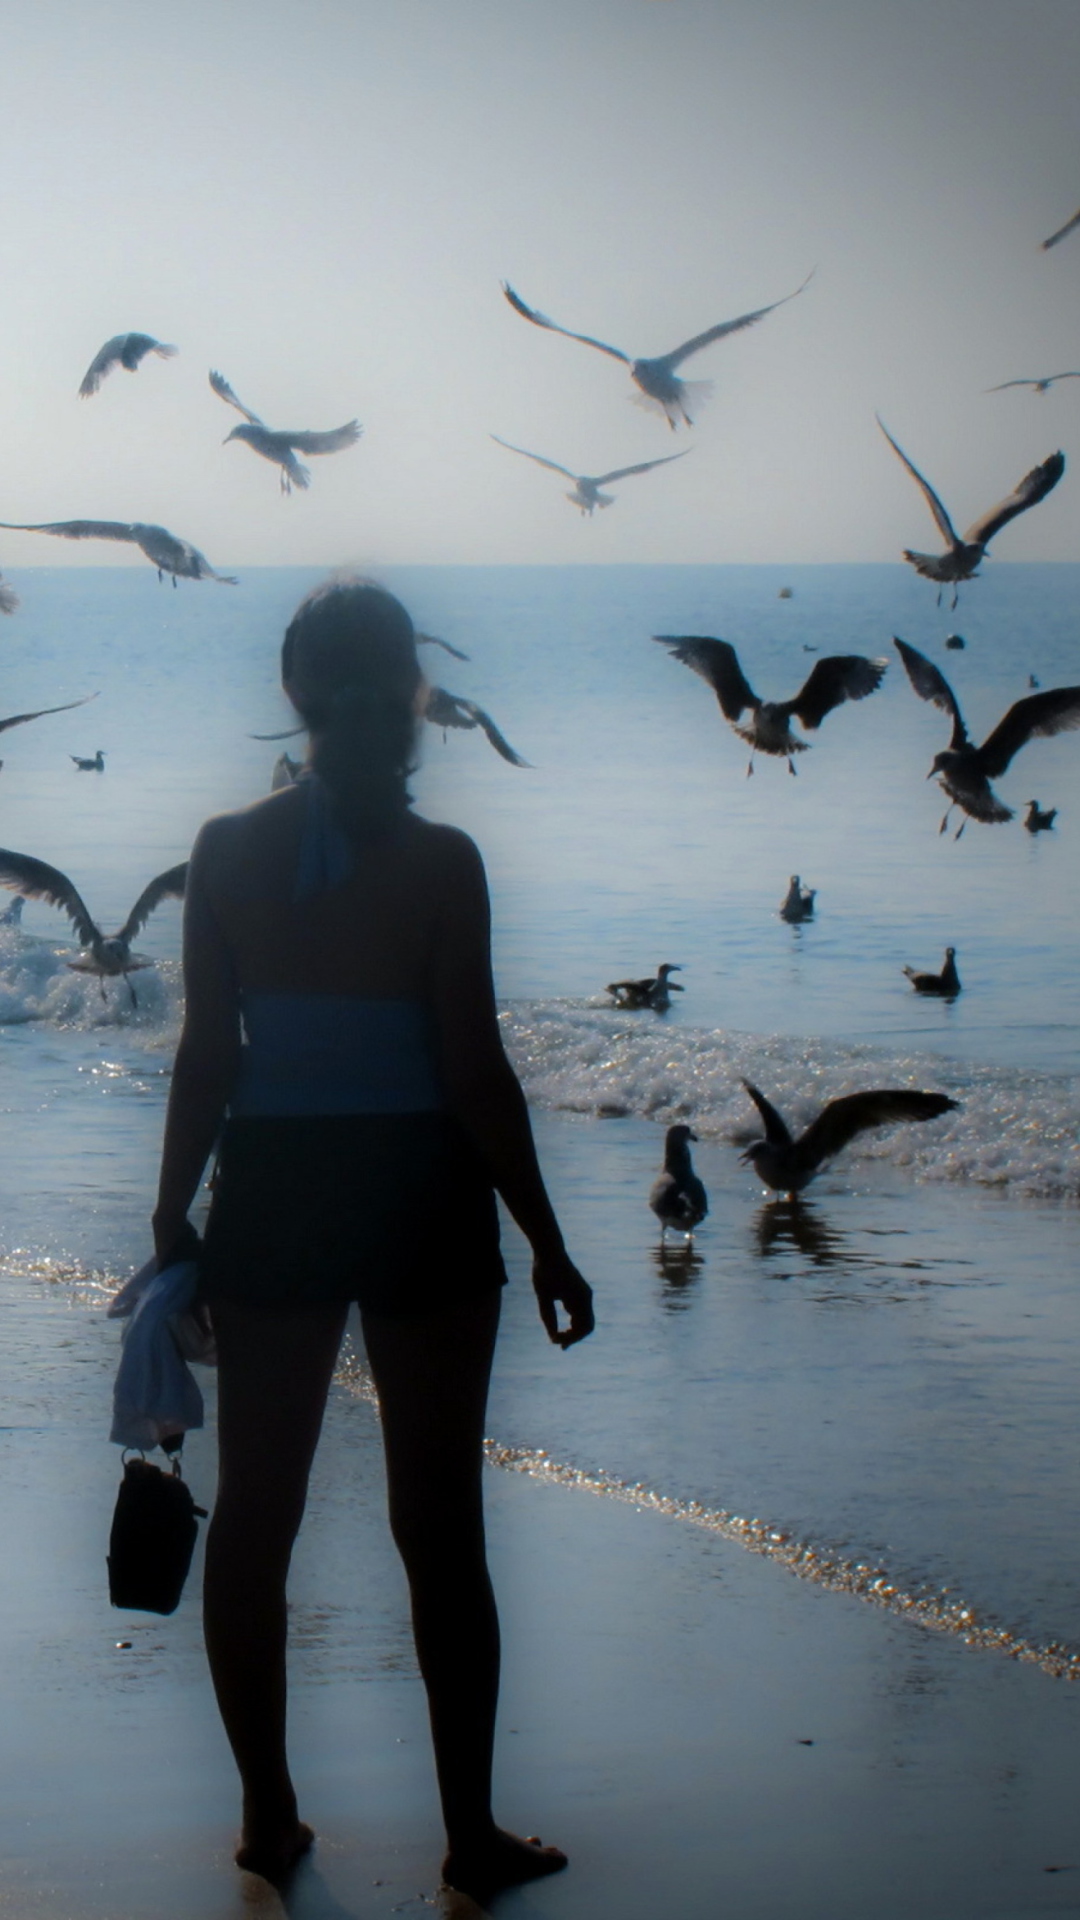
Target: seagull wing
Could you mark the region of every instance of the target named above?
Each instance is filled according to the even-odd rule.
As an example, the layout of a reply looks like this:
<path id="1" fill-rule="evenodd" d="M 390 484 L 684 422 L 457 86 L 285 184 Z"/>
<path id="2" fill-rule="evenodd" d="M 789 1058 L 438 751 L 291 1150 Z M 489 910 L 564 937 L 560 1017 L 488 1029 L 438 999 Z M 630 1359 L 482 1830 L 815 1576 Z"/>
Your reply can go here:
<path id="1" fill-rule="evenodd" d="M 486 712 L 475 703 L 461 696 L 456 696 L 439 687 L 430 687 L 424 718 L 439 726 L 467 729 L 478 727 L 482 729 L 494 749 L 513 766 L 526 767 L 530 765 L 509 744 Z"/>
<path id="2" fill-rule="evenodd" d="M 0 580 L 0 614 L 11 615 L 16 611 L 20 604 L 18 596 L 10 586 Z"/>
<path id="3" fill-rule="evenodd" d="M 118 936 L 122 940 L 132 940 L 164 898 L 183 898 L 187 881 L 188 865 L 185 861 L 158 875 L 141 893 Z"/>
<path id="4" fill-rule="evenodd" d="M 301 725 L 284 731 L 269 734 L 253 733 L 246 737 L 262 742 L 274 742 L 295 737 L 308 731 L 305 726 Z"/>
<path id="5" fill-rule="evenodd" d="M 85 945 L 100 935 L 100 931 L 90 916 L 81 897 L 69 879 L 59 870 L 36 858 L 6 849 L 0 849 L 0 885 L 33 898 L 42 899 L 66 913 L 73 922 L 80 942 Z"/>
<path id="6" fill-rule="evenodd" d="M 916 649 L 894 636 L 894 643 L 899 652 L 913 690 L 922 698 L 950 715 L 953 727 L 950 748 L 956 750 L 968 744 L 968 734 L 957 701 L 948 683 L 937 667 Z"/>
<path id="7" fill-rule="evenodd" d="M 770 1145 L 789 1148 L 792 1144 L 792 1136 L 781 1115 L 755 1086 L 747 1080 L 743 1079 L 742 1084 L 758 1109 L 765 1129 L 766 1139 Z"/>
<path id="8" fill-rule="evenodd" d="M 988 777 L 996 777 L 1004 772 L 1017 752 L 1033 737 L 1051 737 L 1060 733 L 1080 728 L 1080 687 L 1074 686 L 1038 692 L 1013 704 L 979 750 L 979 766 Z"/>
<path id="9" fill-rule="evenodd" d="M 211 370 L 208 376 L 210 385 L 217 396 L 238 411 L 252 425 L 262 427 L 266 423 L 259 416 L 245 407 L 235 394 L 229 383 L 219 371 Z"/>
<path id="10" fill-rule="evenodd" d="M 879 416 L 875 416 L 882 433 L 923 492 L 942 537 L 951 545 L 958 545 L 958 537 L 947 512 L 940 498 L 888 431 Z"/>
<path id="11" fill-rule="evenodd" d="M 817 729 L 828 712 L 848 700 L 860 700 L 873 693 L 880 685 L 889 664 L 885 659 L 874 660 L 858 655 L 825 656 L 816 662 L 802 689 L 793 700 L 784 704 L 790 712 L 795 713 L 805 728 Z"/>
<path id="12" fill-rule="evenodd" d="M 59 523 L 0 523 L 0 527 L 12 530 L 36 531 L 76 540 L 97 538 L 131 542 L 138 544 L 138 536 L 133 524 L 107 521 L 75 520 Z"/>
<path id="13" fill-rule="evenodd" d="M 717 324 L 682 344 L 670 353 L 661 357 L 665 365 L 671 368 L 678 366 L 683 360 L 717 339 L 749 327 L 802 292 L 813 276 L 812 272 L 793 293 L 765 307 Z"/>
<path id="14" fill-rule="evenodd" d="M 119 361 L 127 341 L 128 335 L 121 335 L 110 338 L 99 350 L 91 362 L 79 388 L 79 397 L 90 397 L 97 393 L 104 378 Z"/>
<path id="15" fill-rule="evenodd" d="M 735 723 L 745 709 L 757 707 L 760 703 L 742 672 L 735 650 L 730 644 L 720 639 L 709 637 L 653 635 L 653 639 L 667 646 L 674 656 L 706 680 L 713 689 L 726 719 Z"/>
<path id="16" fill-rule="evenodd" d="M 417 645 L 430 645 L 438 647 L 454 658 L 464 661 L 468 661 L 470 657 L 460 649 L 447 642 L 442 638 L 425 633 L 417 632 L 414 637 Z"/>
<path id="17" fill-rule="evenodd" d="M 620 480 L 626 477 L 646 472 L 656 467 L 685 457 L 693 449 L 687 449 L 681 453 L 652 460 L 593 477 L 593 484 L 599 486 Z"/>
<path id="18" fill-rule="evenodd" d="M 0 733 L 19 724 L 25 723 L 47 715 L 80 707 L 99 697 L 96 693 L 75 701 L 37 711 L 15 715 L 0 720 Z"/>
<path id="19" fill-rule="evenodd" d="M 579 476 L 558 463 L 504 441 L 498 436 L 493 434 L 488 436 L 505 448 L 521 455 L 548 469 L 556 472 L 576 482 Z M 609 478 L 614 476 L 605 476 Z"/>
<path id="20" fill-rule="evenodd" d="M 1042 250 L 1049 250 L 1057 244 L 1080 225 L 1080 210 L 1078 210 L 1063 226 L 1041 243 Z"/>
<path id="21" fill-rule="evenodd" d="M 1038 503 L 1055 487 L 1064 473 L 1065 455 L 1058 451 L 1027 473 L 1012 494 L 979 518 L 967 531 L 964 537 L 966 541 L 984 545 L 1014 517 Z"/>
<path id="22" fill-rule="evenodd" d="M 178 350 L 176 346 L 160 342 L 151 336 L 141 333 L 133 332 L 124 337 L 121 349 L 120 358 L 126 369 L 134 371 L 145 357 L 152 352 L 159 357 L 167 358 L 176 357 Z"/>
<path id="23" fill-rule="evenodd" d="M 334 453 L 355 444 L 362 435 L 362 427 L 355 419 L 336 429 L 321 431 L 288 432 L 285 436 L 292 448 L 309 455 L 322 455 Z"/>
<path id="24" fill-rule="evenodd" d="M 1001 391 L 1015 387 L 1037 386 L 1040 382 L 1034 378 L 1021 378 L 1007 381 L 994 386 L 984 391 L 990 392 Z"/>
<path id="25" fill-rule="evenodd" d="M 942 1094 L 908 1090 L 881 1089 L 861 1092 L 831 1101 L 796 1143 L 796 1150 L 805 1167 L 812 1168 L 836 1154 L 862 1131 L 902 1120 L 920 1122 L 929 1120 L 957 1107 L 958 1102 Z"/>
<path id="26" fill-rule="evenodd" d="M 593 337 L 571 332 L 525 304 L 508 283 L 503 282 L 502 288 L 505 297 L 516 312 L 529 321 L 545 329 L 554 331 L 595 348 L 627 364 L 631 364 L 631 357 L 620 350 Z"/>

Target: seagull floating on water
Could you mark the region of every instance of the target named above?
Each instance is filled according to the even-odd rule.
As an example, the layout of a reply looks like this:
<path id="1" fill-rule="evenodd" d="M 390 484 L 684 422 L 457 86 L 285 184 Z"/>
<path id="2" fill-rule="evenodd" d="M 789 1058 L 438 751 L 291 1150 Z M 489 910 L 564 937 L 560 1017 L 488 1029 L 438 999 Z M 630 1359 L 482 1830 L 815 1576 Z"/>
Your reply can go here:
<path id="1" fill-rule="evenodd" d="M 876 691 L 889 663 L 856 655 L 826 656 L 817 661 L 799 693 L 787 702 L 762 701 L 753 691 L 743 673 L 734 648 L 726 641 L 710 637 L 654 635 L 652 639 L 668 647 L 674 656 L 706 680 L 713 689 L 723 713 L 737 735 L 752 747 L 747 773 L 752 775 L 754 751 L 787 759 L 790 774 L 796 773 L 792 756 L 810 746 L 791 733 L 790 722 L 794 715 L 805 729 L 816 730 L 830 711 L 848 700 L 861 700 Z M 746 709 L 752 715 L 748 727 L 737 724 Z"/>
<path id="2" fill-rule="evenodd" d="M 90 758 L 69 755 L 77 770 L 100 772 L 104 770 L 105 761 L 104 750 L 98 749 L 94 757 Z"/>
<path id="3" fill-rule="evenodd" d="M 664 963 L 658 967 L 657 976 L 631 980 L 623 980 L 608 984 L 605 991 L 612 995 L 616 1005 L 621 1008 L 635 1010 L 651 1009 L 656 1012 L 666 1012 L 670 1006 L 670 996 L 673 991 L 685 991 L 682 986 L 669 978 L 673 972 L 683 970 L 676 963 Z"/>
<path id="4" fill-rule="evenodd" d="M 945 949 L 944 964 L 940 973 L 919 972 L 905 965 L 902 971 L 910 981 L 916 993 L 929 996 L 955 998 L 962 990 L 955 962 L 955 948 L 950 946 Z"/>
<path id="5" fill-rule="evenodd" d="M 1040 244 L 1043 250 L 1050 250 L 1080 225 L 1080 209 L 1063 225 Z"/>
<path id="6" fill-rule="evenodd" d="M 816 890 L 803 886 L 799 875 L 795 874 L 790 877 L 789 889 L 779 909 L 779 916 L 791 923 L 799 923 L 813 918 Z"/>
<path id="7" fill-rule="evenodd" d="M 806 1130 L 795 1140 L 778 1111 L 752 1083 L 744 1079 L 742 1084 L 757 1107 L 765 1128 L 765 1140 L 753 1142 L 740 1156 L 742 1162 L 751 1164 L 765 1184 L 779 1192 L 796 1194 L 808 1185 L 825 1161 L 836 1155 L 864 1130 L 901 1121 L 924 1122 L 956 1108 L 959 1103 L 944 1094 L 898 1089 L 869 1090 L 830 1101 Z"/>
<path id="8" fill-rule="evenodd" d="M 937 775 L 950 804 L 938 830 L 944 833 L 953 804 L 958 804 L 968 816 L 988 824 L 1006 822 L 1015 816 L 992 791 L 989 780 L 1004 773 L 1016 753 L 1034 737 L 1050 737 L 1080 727 L 1080 685 L 1041 691 L 1014 703 L 980 748 L 971 744 L 956 698 L 940 670 L 916 649 L 895 637 L 895 643 L 914 691 L 921 698 L 949 714 L 953 723 L 949 748 L 936 755 L 927 778 Z M 954 837 L 960 838 L 966 824 L 964 820 Z"/>
<path id="9" fill-rule="evenodd" d="M 1057 381 L 1072 378 L 1080 378 L 1080 372 L 1066 371 L 1052 376 L 1018 378 L 1001 383 L 986 390 L 988 392 L 995 392 L 1017 387 L 1029 387 L 1039 393 L 1045 393 Z"/>
<path id="10" fill-rule="evenodd" d="M 686 383 L 674 371 L 684 360 L 716 340 L 750 326 L 802 292 L 810 279 L 811 274 L 794 293 L 763 308 L 720 323 L 693 337 L 666 355 L 636 359 L 619 349 L 595 338 L 566 329 L 526 304 L 507 282 L 501 283 L 508 302 L 519 315 L 534 324 L 590 346 L 628 365 L 632 379 L 639 389 L 638 403 L 652 410 L 662 412 L 673 430 L 681 419 L 688 427 L 694 423 L 688 407 L 705 398 L 711 389 L 711 383 Z"/>
<path id="11" fill-rule="evenodd" d="M 948 550 L 940 556 L 904 549 L 903 556 L 919 574 L 938 583 L 938 602 L 940 606 L 944 584 L 951 583 L 953 587 L 951 607 L 957 606 L 957 584 L 975 577 L 990 540 L 1013 518 L 1042 501 L 1056 485 L 1065 470 L 1065 456 L 1060 450 L 1029 471 L 1012 493 L 974 522 L 961 538 L 956 532 L 941 499 L 878 418 L 878 424 L 885 438 L 921 489 Z"/>
<path id="12" fill-rule="evenodd" d="M 952 634 L 947 637 L 944 644 L 946 649 L 956 651 L 965 650 L 967 643 L 963 636 L 956 634 Z"/>
<path id="13" fill-rule="evenodd" d="M 115 366 L 122 365 L 128 372 L 135 372 L 143 358 L 152 353 L 161 358 L 175 357 L 178 351 L 176 346 L 162 343 L 143 333 L 131 332 L 112 337 L 103 345 L 90 364 L 79 389 L 79 397 L 90 397 L 97 393 L 103 381 Z"/>
<path id="14" fill-rule="evenodd" d="M 491 438 L 498 444 L 572 480 L 574 484 L 574 491 L 564 496 L 584 514 L 591 517 L 596 508 L 605 508 L 615 502 L 615 495 L 604 495 L 600 490 L 604 486 L 633 475 L 644 473 L 656 467 L 686 457 L 684 453 L 645 462 L 608 472 L 598 476 L 578 475 L 555 462 L 504 441 L 492 433 Z"/>
<path id="15" fill-rule="evenodd" d="M 157 569 L 160 582 L 166 572 L 172 575 L 174 588 L 178 577 L 199 580 L 209 578 L 223 584 L 238 584 L 235 577 L 221 575 L 214 570 L 201 552 L 185 540 L 154 524 L 87 520 L 74 520 L 56 523 L 0 523 L 0 527 L 9 530 L 34 531 L 74 540 L 99 539 L 136 544 Z"/>
<path id="16" fill-rule="evenodd" d="M 45 709 L 0 718 L 0 733 L 12 728 L 58 712 L 72 710 L 90 702 L 99 696 L 95 694 Z"/>
<path id="17" fill-rule="evenodd" d="M 1052 830 L 1058 809 L 1054 808 L 1043 810 L 1035 799 L 1025 803 L 1030 810 L 1022 823 L 1027 831 L 1032 834 Z"/>
<path id="18" fill-rule="evenodd" d="M 690 1142 L 697 1143 L 697 1137 L 688 1125 L 678 1123 L 667 1130 L 664 1154 L 664 1168 L 650 1190 L 648 1204 L 661 1223 L 661 1240 L 663 1244 L 669 1228 L 683 1233 L 687 1241 L 691 1240 L 695 1229 L 708 1213 L 708 1201 L 704 1186 L 693 1170 L 689 1148 Z"/>
<path id="19" fill-rule="evenodd" d="M 98 975 L 104 1000 L 106 977 L 125 977 L 133 1006 L 138 1004 L 130 973 L 155 965 L 154 961 L 132 955 L 130 944 L 157 906 L 166 898 L 183 898 L 186 883 L 187 861 L 158 874 L 141 893 L 122 928 L 115 935 L 105 936 L 91 917 L 83 901 L 70 879 L 56 868 L 29 855 L 0 848 L 0 885 L 32 898 L 41 899 L 65 912 L 73 923 L 80 944 L 86 951 L 82 959 L 66 963 L 71 970 Z"/>
<path id="20" fill-rule="evenodd" d="M 355 444 L 363 432 L 356 418 L 333 430 L 322 431 L 300 430 L 273 430 L 267 427 L 261 418 L 240 402 L 227 380 L 219 372 L 210 371 L 209 382 L 217 396 L 243 415 L 247 424 L 234 428 L 226 438 L 225 444 L 233 440 L 242 440 L 261 456 L 280 467 L 280 486 L 283 493 L 291 493 L 293 486 L 306 490 L 310 484 L 310 471 L 295 458 L 298 451 L 313 457 L 332 454 Z"/>

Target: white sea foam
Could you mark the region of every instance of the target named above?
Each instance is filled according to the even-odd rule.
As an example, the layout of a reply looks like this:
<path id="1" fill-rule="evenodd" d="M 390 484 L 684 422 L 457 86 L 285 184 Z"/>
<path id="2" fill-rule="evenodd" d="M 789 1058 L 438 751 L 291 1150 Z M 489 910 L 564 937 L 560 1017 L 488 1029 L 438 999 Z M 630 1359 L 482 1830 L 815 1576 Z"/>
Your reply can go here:
<path id="1" fill-rule="evenodd" d="M 19 1026 L 36 1022 L 65 1029 L 138 1028 L 141 1039 L 174 1038 L 179 1016 L 179 969 L 176 962 L 163 961 L 133 974 L 138 1004 L 133 1006 L 125 981 L 108 979 L 103 984 L 96 975 L 73 970 L 68 963 L 79 956 L 76 948 L 35 938 L 12 930 L 0 930 L 0 1025 Z"/>
<path id="2" fill-rule="evenodd" d="M 872 1086 L 916 1087 L 949 1093 L 961 1108 L 926 1126 L 907 1125 L 865 1134 L 845 1151 L 849 1156 L 887 1160 L 921 1180 L 973 1181 L 1022 1193 L 1080 1199 L 1080 1077 L 970 1064 L 929 1054 L 850 1044 L 831 1039 L 802 1039 L 673 1026 L 649 1013 L 630 1015 L 596 1004 L 555 1000 L 513 1005 L 502 1014 L 504 1040 L 532 1104 L 593 1115 L 633 1115 L 667 1123 L 689 1117 L 699 1133 L 742 1141 L 761 1136 L 756 1114 L 739 1082 L 744 1076 L 760 1086 L 795 1128 L 806 1124 L 826 1100 Z"/>

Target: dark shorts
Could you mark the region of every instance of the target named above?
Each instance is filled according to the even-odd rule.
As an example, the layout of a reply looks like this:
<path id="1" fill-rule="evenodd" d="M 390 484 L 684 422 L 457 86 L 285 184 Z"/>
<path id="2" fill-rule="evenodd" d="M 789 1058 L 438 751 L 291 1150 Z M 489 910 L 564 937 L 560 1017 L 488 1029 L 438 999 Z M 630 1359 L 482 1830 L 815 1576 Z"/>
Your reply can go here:
<path id="1" fill-rule="evenodd" d="M 320 1307 L 356 1301 L 365 1311 L 397 1317 L 420 1314 L 475 1299 L 505 1284 L 494 1189 L 478 1152 L 457 1122 L 444 1113 L 232 1118 L 226 1123 L 203 1251 L 200 1287 L 206 1298 L 278 1307 Z"/>

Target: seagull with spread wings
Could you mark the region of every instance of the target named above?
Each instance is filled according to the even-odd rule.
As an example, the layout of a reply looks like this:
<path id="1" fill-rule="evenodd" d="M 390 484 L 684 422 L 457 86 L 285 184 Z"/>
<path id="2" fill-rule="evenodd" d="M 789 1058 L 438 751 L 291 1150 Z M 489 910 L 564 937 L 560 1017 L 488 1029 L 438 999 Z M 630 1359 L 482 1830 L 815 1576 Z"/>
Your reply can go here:
<path id="1" fill-rule="evenodd" d="M 38 718 L 63 711 L 72 710 L 90 702 L 98 697 L 97 693 L 70 702 L 44 709 L 15 715 L 0 719 L 0 733 L 15 726 L 36 720 Z"/>
<path id="2" fill-rule="evenodd" d="M 965 815 L 987 824 L 1004 822 L 1013 818 L 1013 810 L 1004 805 L 991 789 L 990 779 L 1003 774 L 1016 754 L 1034 737 L 1051 737 L 1080 727 L 1080 685 L 1037 692 L 1015 703 L 980 747 L 971 743 L 954 693 L 938 668 L 918 650 L 895 637 L 895 643 L 914 691 L 919 697 L 947 713 L 953 722 L 949 748 L 936 754 L 927 779 L 936 776 L 950 803 L 938 832 L 944 832 L 954 804 L 960 806 Z M 965 819 L 955 835 L 958 840 L 966 827 Z"/>
<path id="3" fill-rule="evenodd" d="M 1064 371 L 1052 376 L 1032 377 L 1013 379 L 991 387 L 987 392 L 994 392 L 1019 387 L 1029 387 L 1038 393 L 1045 393 L 1057 381 L 1072 378 L 1080 378 L 1080 371 Z"/>
<path id="4" fill-rule="evenodd" d="M 802 292 L 812 275 L 793 293 L 765 307 L 720 323 L 686 341 L 666 355 L 636 359 L 621 350 L 594 337 L 572 332 L 526 304 L 507 282 L 502 283 L 505 298 L 520 316 L 541 328 L 553 331 L 594 348 L 628 366 L 631 378 L 639 390 L 638 403 L 652 410 L 662 412 L 673 430 L 681 420 L 688 426 L 693 424 L 690 406 L 705 398 L 711 390 L 711 382 L 689 383 L 678 377 L 675 370 L 686 359 L 713 342 L 752 325 Z"/>
<path id="5" fill-rule="evenodd" d="M 796 716 L 804 728 L 815 731 L 828 713 L 848 700 L 861 700 L 878 689 L 889 662 L 857 655 L 827 656 L 817 660 L 801 690 L 788 702 L 762 701 L 753 691 L 743 673 L 734 648 L 728 642 L 713 637 L 654 635 L 653 639 L 669 648 L 673 656 L 704 678 L 713 689 L 721 710 L 736 734 L 752 747 L 747 773 L 752 775 L 754 752 L 786 758 L 790 774 L 796 773 L 792 756 L 810 745 L 791 733 L 791 719 Z M 748 726 L 738 724 L 745 710 L 751 715 Z"/>
<path id="6" fill-rule="evenodd" d="M 297 451 L 312 456 L 328 455 L 348 448 L 360 438 L 362 430 L 356 418 L 333 430 L 321 431 L 301 430 L 273 430 L 267 427 L 261 418 L 242 404 L 222 374 L 210 370 L 209 383 L 218 397 L 243 415 L 247 424 L 234 428 L 226 438 L 225 445 L 234 440 L 245 441 L 256 453 L 280 467 L 280 487 L 283 494 L 290 494 L 294 485 L 304 491 L 310 484 L 310 471 L 296 459 Z"/>
<path id="7" fill-rule="evenodd" d="M 166 898 L 183 898 L 187 875 L 187 861 L 158 874 L 141 893 L 122 928 L 115 934 L 107 937 L 92 918 L 71 880 L 57 868 L 26 854 L 0 848 L 0 885 L 25 897 L 41 899 L 65 912 L 73 923 L 80 946 L 86 951 L 81 959 L 67 963 L 71 970 L 98 975 L 104 999 L 106 977 L 125 977 L 133 1006 L 138 1004 L 130 973 L 155 965 L 152 960 L 132 954 L 131 943 L 160 902 Z"/>
<path id="8" fill-rule="evenodd" d="M 156 568 L 160 582 L 168 572 L 175 588 L 178 577 L 199 580 L 209 578 L 223 584 L 237 584 L 236 578 L 217 573 L 199 550 L 185 540 L 155 524 L 88 520 L 73 520 L 55 523 L 0 523 L 5 530 L 34 531 L 74 540 L 93 539 L 111 540 L 137 545 Z"/>
<path id="9" fill-rule="evenodd" d="M 474 702 L 428 683 L 422 717 L 431 724 L 442 729 L 445 741 L 447 729 L 481 729 L 492 746 L 509 764 L 527 769 L 531 764 L 516 752 L 501 733 L 487 712 Z M 262 742 L 276 742 L 296 737 L 308 730 L 304 725 L 268 734 L 254 733 L 248 737 Z M 449 652 L 457 651 L 433 636 L 417 635 L 417 640 L 442 646 Z"/>
<path id="10" fill-rule="evenodd" d="M 160 342 L 143 333 L 131 332 L 112 337 L 103 345 L 90 364 L 79 388 L 79 397 L 87 398 L 97 393 L 103 381 L 115 366 L 122 365 L 128 372 L 134 372 L 145 357 L 151 353 L 163 358 L 175 357 L 178 351 L 175 346 Z"/>
<path id="11" fill-rule="evenodd" d="M 869 1090 L 831 1100 L 798 1139 L 793 1136 L 779 1112 L 753 1084 L 745 1079 L 741 1082 L 757 1108 L 765 1128 L 765 1139 L 752 1142 L 740 1156 L 744 1163 L 751 1164 L 764 1183 L 778 1192 L 797 1194 L 813 1179 L 825 1161 L 836 1155 L 863 1131 L 901 1121 L 925 1122 L 957 1108 L 958 1102 L 943 1094 L 901 1089 Z"/>
<path id="12" fill-rule="evenodd" d="M 938 605 L 946 582 L 953 585 L 951 608 L 957 606 L 957 583 L 974 578 L 991 539 L 1012 519 L 1042 501 L 1058 483 L 1065 469 L 1065 456 L 1060 450 L 1028 472 L 1009 496 L 975 520 L 962 537 L 958 535 L 940 498 L 878 418 L 879 427 L 896 454 L 920 487 L 948 550 L 941 556 L 903 549 L 904 558 L 922 575 L 938 583 Z"/>
<path id="13" fill-rule="evenodd" d="M 1080 225 L 1080 209 L 1063 225 L 1040 244 L 1043 251 L 1048 250 L 1052 248 L 1065 238 Z"/>
<path id="14" fill-rule="evenodd" d="M 615 495 L 604 495 L 600 490 L 604 486 L 685 457 L 685 453 L 668 456 L 611 471 L 598 476 L 579 475 L 551 460 L 502 440 L 499 436 L 492 434 L 491 438 L 498 444 L 572 480 L 575 488 L 565 497 L 585 515 L 591 516 L 596 508 L 604 508 L 614 503 Z"/>

